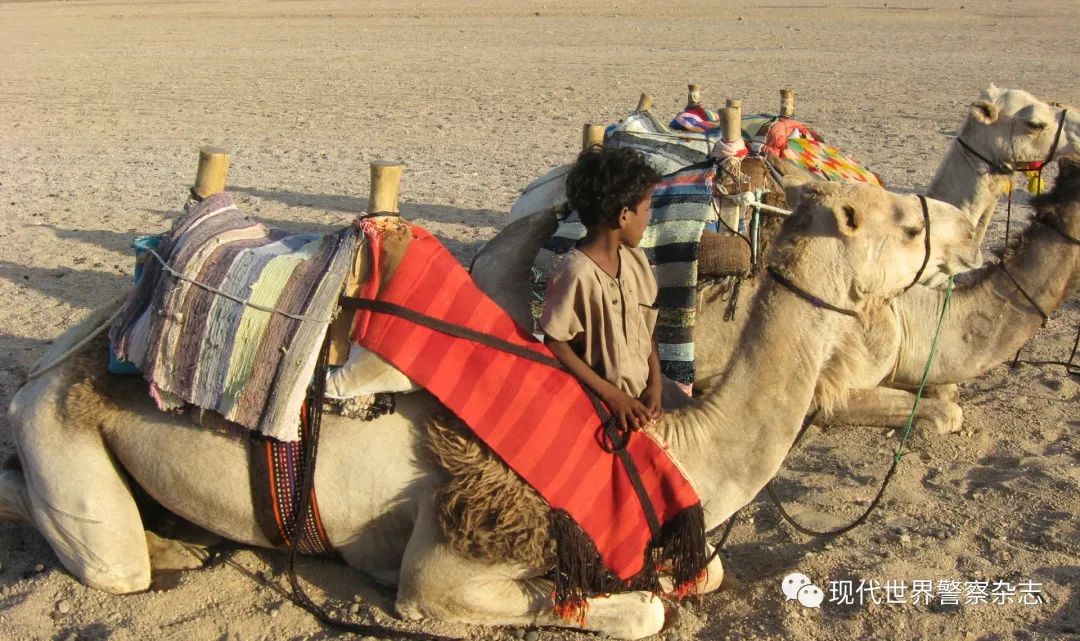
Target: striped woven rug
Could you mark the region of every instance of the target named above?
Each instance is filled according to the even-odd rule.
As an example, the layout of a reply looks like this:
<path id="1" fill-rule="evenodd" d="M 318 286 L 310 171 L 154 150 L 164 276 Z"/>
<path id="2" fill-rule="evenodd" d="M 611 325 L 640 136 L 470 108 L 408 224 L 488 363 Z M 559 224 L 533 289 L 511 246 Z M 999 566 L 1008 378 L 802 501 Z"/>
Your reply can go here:
<path id="1" fill-rule="evenodd" d="M 266 227 L 240 212 L 230 194 L 220 194 L 204 200 L 179 219 L 157 248 L 156 254 L 177 273 L 243 301 L 316 320 L 301 320 L 257 309 L 173 276 L 152 256 L 147 262 L 144 273 L 110 334 L 117 359 L 132 361 L 151 384 L 151 393 L 162 409 L 175 409 L 189 404 L 219 413 L 228 420 L 283 441 L 297 441 L 300 410 L 328 322 L 337 307 L 339 294 L 358 248 L 358 233 L 353 225 L 331 235 L 302 234 L 290 235 Z"/>
<path id="2" fill-rule="evenodd" d="M 665 376 L 685 386 L 693 385 L 695 375 L 693 330 L 696 319 L 696 288 L 698 276 L 697 262 L 700 239 L 706 224 L 712 217 L 712 187 L 717 171 L 710 162 L 702 162 L 666 175 L 654 191 L 651 208 L 651 220 L 640 245 L 649 259 L 657 279 L 659 291 L 656 303 L 660 309 L 655 331 L 662 371 Z M 544 247 L 558 254 L 565 254 L 585 235 L 586 230 L 576 212 L 571 212 Z"/>

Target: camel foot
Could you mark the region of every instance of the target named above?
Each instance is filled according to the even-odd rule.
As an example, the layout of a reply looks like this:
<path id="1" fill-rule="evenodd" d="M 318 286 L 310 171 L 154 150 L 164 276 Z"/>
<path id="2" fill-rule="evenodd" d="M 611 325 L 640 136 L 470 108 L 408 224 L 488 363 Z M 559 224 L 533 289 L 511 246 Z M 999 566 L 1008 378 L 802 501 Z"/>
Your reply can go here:
<path id="1" fill-rule="evenodd" d="M 174 540 L 163 538 L 149 531 L 146 534 L 147 547 L 149 552 L 152 572 L 174 572 L 201 568 L 209 558 L 209 552 L 204 548 Z"/>
<path id="2" fill-rule="evenodd" d="M 720 589 L 726 580 L 724 569 L 720 557 L 716 556 L 709 563 L 704 574 L 686 596 L 700 596 Z M 661 575 L 659 581 L 663 594 L 671 594 L 674 590 L 674 579 L 669 575 Z M 712 554 L 712 545 L 707 545 L 707 553 Z"/>
<path id="3" fill-rule="evenodd" d="M 930 399 L 934 403 L 926 403 L 925 410 L 921 407 L 915 423 L 921 430 L 929 430 L 941 434 L 948 434 L 959 433 L 963 427 L 963 412 L 961 407 L 956 403 L 944 400 Z"/>

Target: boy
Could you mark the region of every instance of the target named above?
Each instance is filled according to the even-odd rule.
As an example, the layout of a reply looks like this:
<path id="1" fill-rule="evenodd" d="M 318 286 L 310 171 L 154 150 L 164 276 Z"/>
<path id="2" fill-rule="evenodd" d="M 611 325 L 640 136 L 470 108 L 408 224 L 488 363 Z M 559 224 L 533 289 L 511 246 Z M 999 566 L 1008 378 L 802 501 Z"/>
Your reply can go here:
<path id="1" fill-rule="evenodd" d="M 588 233 L 559 263 L 550 278 L 540 323 L 546 344 L 558 360 L 602 399 L 623 429 L 639 429 L 660 418 L 662 383 L 658 354 L 653 336 L 657 313 L 654 303 L 659 289 L 646 256 L 638 246 L 648 223 L 652 192 L 661 176 L 633 149 L 593 148 L 583 152 L 567 176 L 566 186 L 569 203 L 578 213 Z"/>

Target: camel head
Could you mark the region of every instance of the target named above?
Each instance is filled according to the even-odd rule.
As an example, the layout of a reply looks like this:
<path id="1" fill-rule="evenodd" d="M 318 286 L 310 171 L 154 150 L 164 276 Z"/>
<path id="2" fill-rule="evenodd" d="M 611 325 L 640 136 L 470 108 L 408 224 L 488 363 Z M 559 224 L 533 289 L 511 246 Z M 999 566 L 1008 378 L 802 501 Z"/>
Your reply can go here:
<path id="1" fill-rule="evenodd" d="M 946 203 L 928 199 L 926 216 L 917 196 L 894 194 L 874 185 L 818 181 L 799 184 L 787 184 L 785 188 L 788 203 L 795 209 L 778 234 L 772 260 L 787 264 L 805 257 L 802 275 L 807 279 L 831 279 L 838 291 L 850 291 L 853 300 L 884 299 L 900 293 L 915 281 L 925 285 L 941 282 L 949 275 L 978 267 L 982 258 L 973 237 L 974 226 L 959 209 Z M 823 274 L 822 265 L 843 265 L 849 274 Z M 926 248 L 926 217 L 929 222 L 929 257 Z M 839 253 L 841 260 L 828 261 Z"/>
<path id="2" fill-rule="evenodd" d="M 1020 164 L 1046 160 L 1058 137 L 1055 157 L 1080 156 L 1080 112 L 1043 102 L 1026 91 L 998 88 L 991 84 L 972 105 L 959 138 L 978 154 L 1001 168 L 1015 167 Z M 1065 121 L 1059 138 L 1057 132 L 1064 111 Z"/>
<path id="3" fill-rule="evenodd" d="M 1033 204 L 1040 218 L 1053 224 L 1055 228 L 1073 238 L 1080 239 L 1080 159 L 1062 158 L 1058 163 L 1059 172 L 1051 191 L 1036 198 Z"/>

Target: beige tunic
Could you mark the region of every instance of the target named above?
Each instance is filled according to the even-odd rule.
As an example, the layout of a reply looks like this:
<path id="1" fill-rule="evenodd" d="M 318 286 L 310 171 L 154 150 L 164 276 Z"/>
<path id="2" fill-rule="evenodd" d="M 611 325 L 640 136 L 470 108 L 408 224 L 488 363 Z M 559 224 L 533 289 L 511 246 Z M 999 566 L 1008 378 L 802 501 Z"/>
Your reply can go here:
<path id="1" fill-rule="evenodd" d="M 628 394 L 638 397 L 646 387 L 649 370 L 648 360 L 653 344 L 652 337 L 657 315 L 655 305 L 658 289 L 652 270 L 642 249 L 622 246 L 620 250 L 620 271 L 617 280 L 611 277 L 586 255 L 577 249 L 571 249 L 557 264 L 549 280 L 540 326 L 545 334 L 556 340 L 569 343 L 573 350 L 598 374 Z"/>

